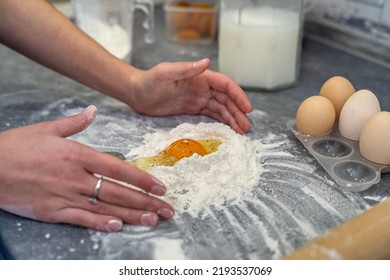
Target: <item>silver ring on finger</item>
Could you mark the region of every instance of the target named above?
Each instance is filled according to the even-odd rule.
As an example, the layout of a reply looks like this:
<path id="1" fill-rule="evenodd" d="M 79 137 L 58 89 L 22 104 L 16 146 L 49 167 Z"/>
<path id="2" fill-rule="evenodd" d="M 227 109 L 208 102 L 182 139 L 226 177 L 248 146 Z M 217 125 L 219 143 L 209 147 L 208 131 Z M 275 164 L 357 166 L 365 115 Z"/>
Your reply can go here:
<path id="1" fill-rule="evenodd" d="M 92 204 L 94 205 L 98 204 L 98 196 L 101 188 L 102 186 L 103 178 L 101 175 L 98 180 L 95 186 L 95 187 L 94 191 L 92 195 L 89 199 L 88 201 Z"/>

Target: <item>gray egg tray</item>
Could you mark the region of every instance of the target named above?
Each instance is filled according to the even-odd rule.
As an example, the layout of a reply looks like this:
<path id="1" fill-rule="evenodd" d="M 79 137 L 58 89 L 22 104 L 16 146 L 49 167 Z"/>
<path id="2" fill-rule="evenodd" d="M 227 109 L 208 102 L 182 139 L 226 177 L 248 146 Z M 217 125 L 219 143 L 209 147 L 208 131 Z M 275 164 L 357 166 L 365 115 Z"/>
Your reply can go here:
<path id="1" fill-rule="evenodd" d="M 304 146 L 326 171 L 339 187 L 345 190 L 356 192 L 364 191 L 380 181 L 382 172 L 388 171 L 390 165 L 382 165 L 371 162 L 362 157 L 359 150 L 359 145 L 357 141 L 349 140 L 340 135 L 337 124 L 328 135 L 320 137 L 303 134 L 296 130 L 295 124 L 295 120 L 288 121 L 288 127 Z"/>

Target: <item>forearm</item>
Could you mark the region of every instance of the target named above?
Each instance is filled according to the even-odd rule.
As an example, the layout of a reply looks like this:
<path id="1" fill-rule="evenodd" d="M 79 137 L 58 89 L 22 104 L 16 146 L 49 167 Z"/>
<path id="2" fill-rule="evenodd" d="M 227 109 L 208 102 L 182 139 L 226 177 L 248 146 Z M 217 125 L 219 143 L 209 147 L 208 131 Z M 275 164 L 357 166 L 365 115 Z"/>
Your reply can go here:
<path id="1" fill-rule="evenodd" d="M 101 92 L 123 100 L 130 90 L 129 78 L 134 68 L 113 56 L 80 30 L 69 20 L 48 3 L 43 0 L 0 0 L 0 42 L 43 65 Z"/>

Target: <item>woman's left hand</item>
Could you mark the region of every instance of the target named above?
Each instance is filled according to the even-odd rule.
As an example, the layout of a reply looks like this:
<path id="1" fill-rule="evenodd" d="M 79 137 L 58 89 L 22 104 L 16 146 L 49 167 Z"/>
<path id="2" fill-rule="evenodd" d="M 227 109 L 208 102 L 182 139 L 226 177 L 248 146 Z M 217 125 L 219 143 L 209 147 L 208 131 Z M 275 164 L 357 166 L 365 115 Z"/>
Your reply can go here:
<path id="1" fill-rule="evenodd" d="M 249 130 L 251 126 L 246 114 L 252 111 L 252 106 L 244 91 L 240 88 L 238 84 L 228 77 L 220 73 L 208 70 L 210 63 L 210 59 L 203 59 L 196 62 L 191 62 L 161 63 L 147 71 L 135 69 L 131 75 L 131 91 L 132 95 L 125 97 L 124 101 L 137 111 L 144 114 L 158 116 L 180 114 L 202 114 L 213 118 L 231 126 L 237 133 L 243 133 Z"/>

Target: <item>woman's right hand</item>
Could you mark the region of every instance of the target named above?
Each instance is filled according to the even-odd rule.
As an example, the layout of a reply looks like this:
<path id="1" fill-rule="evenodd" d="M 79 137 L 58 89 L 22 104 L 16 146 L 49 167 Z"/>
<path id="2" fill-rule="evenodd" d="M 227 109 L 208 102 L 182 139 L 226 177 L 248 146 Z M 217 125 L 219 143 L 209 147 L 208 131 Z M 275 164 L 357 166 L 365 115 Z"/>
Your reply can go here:
<path id="1" fill-rule="evenodd" d="M 124 223 L 149 226 L 154 226 L 161 219 L 171 219 L 174 213 L 173 207 L 152 195 L 163 196 L 166 190 L 162 183 L 149 174 L 105 153 L 99 152 L 79 143 L 65 138 L 86 129 L 92 122 L 96 114 L 95 106 L 90 106 L 80 114 L 54 121 L 35 124 L 6 131 L 0 133 L 0 156 L 3 162 L 0 166 L 0 208 L 11 213 L 38 220 L 53 223 L 66 223 L 106 231 L 116 231 L 121 230 Z M 96 204 L 89 203 L 89 198 L 93 195 L 98 179 L 96 174 L 133 185 L 138 188 L 131 188 L 110 180 L 103 180 Z"/>

